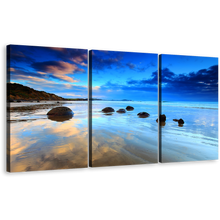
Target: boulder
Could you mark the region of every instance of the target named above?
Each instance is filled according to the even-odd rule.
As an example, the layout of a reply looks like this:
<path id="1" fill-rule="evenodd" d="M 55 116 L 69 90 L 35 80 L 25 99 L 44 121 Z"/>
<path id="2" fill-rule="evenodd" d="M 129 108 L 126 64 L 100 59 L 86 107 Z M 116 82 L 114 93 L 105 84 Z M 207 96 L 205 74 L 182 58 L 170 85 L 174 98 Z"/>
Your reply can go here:
<path id="1" fill-rule="evenodd" d="M 134 107 L 130 106 L 127 106 L 126 109 L 127 111 L 131 111 L 134 110 Z"/>
<path id="2" fill-rule="evenodd" d="M 57 107 L 52 109 L 46 114 L 49 115 L 58 116 L 62 116 L 73 115 L 73 113 L 71 109 L 67 107 Z"/>
<path id="3" fill-rule="evenodd" d="M 106 113 L 111 112 L 115 112 L 115 110 L 111 107 L 107 107 L 103 109 L 102 108 L 102 112 Z"/>
<path id="4" fill-rule="evenodd" d="M 179 119 L 173 119 L 173 121 L 178 122 L 179 125 L 183 125 L 184 124 L 184 120 L 182 119 L 177 120 Z"/>
<path id="5" fill-rule="evenodd" d="M 178 119 L 180 120 L 176 119 L 174 119 L 172 120 L 178 122 L 178 124 L 184 124 L 184 122 L 182 118 Z"/>
<path id="6" fill-rule="evenodd" d="M 68 120 L 72 118 L 74 114 L 70 108 L 66 107 L 57 107 L 52 109 L 46 114 L 48 115 L 48 119 L 55 121 L 60 122 Z"/>
<path id="7" fill-rule="evenodd" d="M 116 111 L 119 113 L 126 113 L 126 110 L 124 109 L 120 109 Z"/>
<path id="8" fill-rule="evenodd" d="M 165 122 L 166 120 L 166 115 L 164 114 L 162 115 L 160 115 L 160 122 Z M 156 119 L 156 122 L 158 122 L 158 119 Z"/>
<path id="9" fill-rule="evenodd" d="M 183 119 L 179 119 L 178 124 L 184 124 L 184 120 Z"/>
<path id="10" fill-rule="evenodd" d="M 137 114 L 140 118 L 145 118 L 150 116 L 151 115 L 146 112 L 141 112 Z"/>
<path id="11" fill-rule="evenodd" d="M 176 119 L 173 119 L 173 121 L 178 122 L 180 120 Z"/>

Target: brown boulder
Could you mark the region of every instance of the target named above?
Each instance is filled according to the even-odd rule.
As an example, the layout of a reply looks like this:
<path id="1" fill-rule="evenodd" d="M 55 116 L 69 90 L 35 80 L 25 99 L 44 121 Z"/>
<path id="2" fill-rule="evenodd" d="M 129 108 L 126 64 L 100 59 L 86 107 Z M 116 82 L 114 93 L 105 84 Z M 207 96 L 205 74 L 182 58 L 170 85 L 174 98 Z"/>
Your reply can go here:
<path id="1" fill-rule="evenodd" d="M 145 118 L 150 116 L 151 115 L 146 112 L 141 112 L 137 114 L 140 118 Z"/>
<path id="2" fill-rule="evenodd" d="M 130 106 L 127 106 L 126 109 L 127 111 L 131 111 L 134 110 L 134 107 Z"/>
<path id="3" fill-rule="evenodd" d="M 184 124 L 184 120 L 183 119 L 179 119 L 178 124 Z"/>
<path id="4" fill-rule="evenodd" d="M 71 109 L 67 107 L 57 107 L 52 109 L 46 114 L 48 115 L 48 119 L 52 120 L 53 121 L 62 122 L 68 120 L 72 118 L 74 113 L 73 113 Z"/>
<path id="5" fill-rule="evenodd" d="M 47 114 L 47 115 L 60 116 L 67 116 L 71 115 L 72 117 L 73 113 L 72 110 L 70 108 L 66 107 L 58 107 L 51 109 Z"/>
<path id="6" fill-rule="evenodd" d="M 179 119 L 173 119 L 173 121 L 178 122 L 179 125 L 183 125 L 184 124 L 184 120 L 182 119 L 177 120 Z"/>
<path id="7" fill-rule="evenodd" d="M 111 107 L 107 107 L 103 109 L 102 108 L 102 112 L 106 113 L 111 112 L 115 112 L 115 110 Z"/>
<path id="8" fill-rule="evenodd" d="M 119 113 L 126 113 L 125 109 L 120 109 L 116 111 Z"/>
<path id="9" fill-rule="evenodd" d="M 166 115 L 164 114 L 162 115 L 160 115 L 160 122 L 165 122 L 166 120 Z M 158 119 L 156 119 L 156 122 L 158 122 Z"/>

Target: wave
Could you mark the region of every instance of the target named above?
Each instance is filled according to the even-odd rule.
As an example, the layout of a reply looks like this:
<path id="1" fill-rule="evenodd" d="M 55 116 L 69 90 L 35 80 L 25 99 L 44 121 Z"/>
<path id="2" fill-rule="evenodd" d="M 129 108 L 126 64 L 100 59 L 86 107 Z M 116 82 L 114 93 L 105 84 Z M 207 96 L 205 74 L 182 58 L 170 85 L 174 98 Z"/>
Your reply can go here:
<path id="1" fill-rule="evenodd" d="M 183 107 L 186 108 L 194 108 L 201 109 L 205 109 L 218 110 L 218 108 L 211 107 L 213 108 L 209 107 Z"/>

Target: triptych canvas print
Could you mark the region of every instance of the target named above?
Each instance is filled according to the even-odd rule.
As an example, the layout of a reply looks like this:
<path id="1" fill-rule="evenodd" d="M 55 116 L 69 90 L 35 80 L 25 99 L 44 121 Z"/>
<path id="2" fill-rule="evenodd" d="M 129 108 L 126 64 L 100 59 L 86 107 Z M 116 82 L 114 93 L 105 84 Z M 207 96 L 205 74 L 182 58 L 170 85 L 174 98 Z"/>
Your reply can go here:
<path id="1" fill-rule="evenodd" d="M 176 55 L 128 52 L 76 49 L 67 48 L 9 45 L 7 49 L 7 171 L 14 172 L 78 168 L 127 165 L 207 160 L 218 160 L 218 58 L 210 57 L 186 56 Z"/>

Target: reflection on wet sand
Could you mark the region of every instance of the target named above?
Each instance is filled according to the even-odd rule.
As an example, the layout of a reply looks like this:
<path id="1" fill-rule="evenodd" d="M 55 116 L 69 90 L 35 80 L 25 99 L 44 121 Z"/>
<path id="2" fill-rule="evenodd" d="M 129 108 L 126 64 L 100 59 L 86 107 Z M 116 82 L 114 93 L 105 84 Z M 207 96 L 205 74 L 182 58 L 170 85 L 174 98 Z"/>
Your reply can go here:
<path id="1" fill-rule="evenodd" d="M 51 121 L 61 122 L 69 120 L 73 117 L 73 115 L 61 116 L 48 115 L 48 119 L 53 120 Z"/>
<path id="2" fill-rule="evenodd" d="M 105 113 L 102 115 L 111 116 L 114 114 L 112 113 Z"/>
<path id="3" fill-rule="evenodd" d="M 87 139 L 88 135 L 87 122 L 87 115 L 76 115 L 77 116 L 62 122 L 60 120 L 59 122 L 53 121 L 46 118 L 37 118 L 30 120 L 24 120 L 19 118 L 19 120 L 14 120 L 10 122 L 10 151 L 7 152 L 10 153 L 11 167 L 11 172 L 46 170 L 63 169 L 87 167 L 87 152 L 88 146 Z"/>
<path id="4" fill-rule="evenodd" d="M 160 122 L 160 126 L 164 127 L 166 124 L 166 122 Z"/>
<path id="5" fill-rule="evenodd" d="M 104 130 L 98 131 L 93 131 L 92 154 L 92 167 L 102 166 L 106 166 L 125 165 L 137 164 L 156 163 L 157 161 L 157 150 L 149 142 L 145 142 L 144 137 L 142 141 L 139 134 L 138 136 L 128 132 L 126 137 L 123 136 L 126 134 L 120 134 L 116 131 L 112 132 Z"/>

